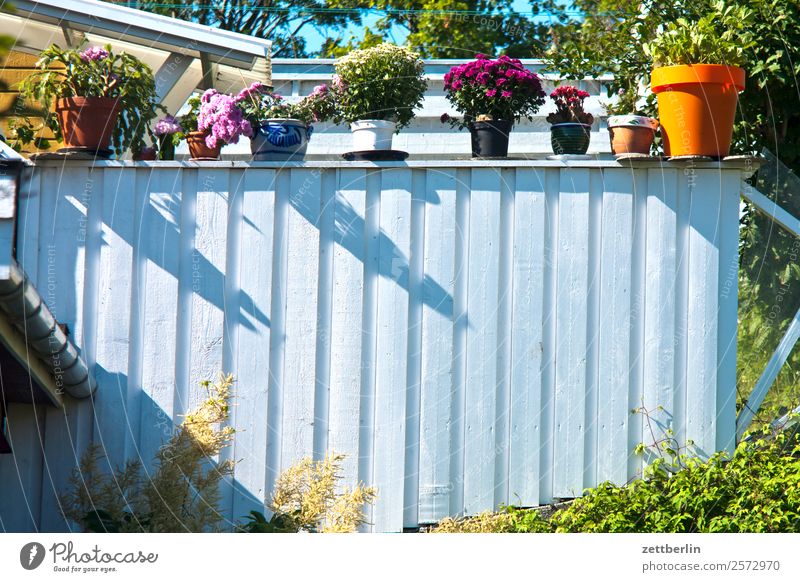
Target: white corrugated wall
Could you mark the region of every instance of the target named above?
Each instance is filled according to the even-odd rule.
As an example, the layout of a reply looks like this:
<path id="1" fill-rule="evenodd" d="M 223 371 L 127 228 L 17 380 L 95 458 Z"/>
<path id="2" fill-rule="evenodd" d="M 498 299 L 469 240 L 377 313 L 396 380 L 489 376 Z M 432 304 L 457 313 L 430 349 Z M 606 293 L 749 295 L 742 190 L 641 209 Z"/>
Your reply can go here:
<path id="1" fill-rule="evenodd" d="M 92 440 L 101 441 L 114 464 L 136 455 L 150 460 L 177 418 L 201 401 L 200 381 L 225 370 L 238 378 L 232 423 L 238 432 L 228 455 L 237 461 L 234 479 L 225 485 L 224 512 L 232 522 L 261 507 L 278 473 L 305 455 L 345 452 L 344 481 L 374 484 L 379 492 L 371 517 L 375 531 L 396 531 L 461 513 L 474 513 L 503 504 L 530 506 L 579 495 L 584 488 L 608 479 L 621 484 L 641 472 L 641 457 L 631 455 L 636 444 L 663 437 L 668 426 L 682 445 L 690 438 L 702 454 L 733 447 L 735 417 L 736 279 L 740 169 L 736 164 L 646 164 L 630 168 L 612 162 L 463 162 L 393 164 L 318 163 L 290 166 L 235 163 L 40 163 L 20 205 L 18 258 L 59 320 L 66 323 L 95 371 L 99 387 L 93 401 L 71 401 L 66 410 L 39 409 L 42 443 L 19 447 L 14 461 L 0 460 L 3 487 L 14 476 L 0 505 L 3 529 L 64 530 L 56 500 L 79 453 Z M 29 405 L 10 409 L 9 429 L 36 426 Z M 640 405 L 651 411 L 648 418 L 630 411 Z"/>

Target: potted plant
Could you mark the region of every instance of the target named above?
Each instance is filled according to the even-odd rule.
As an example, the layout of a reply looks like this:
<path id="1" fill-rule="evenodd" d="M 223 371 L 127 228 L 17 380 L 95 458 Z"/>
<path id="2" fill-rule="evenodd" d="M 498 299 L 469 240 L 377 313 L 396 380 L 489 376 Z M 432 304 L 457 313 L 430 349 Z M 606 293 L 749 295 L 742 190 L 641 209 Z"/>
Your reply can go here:
<path id="1" fill-rule="evenodd" d="M 221 93 L 209 88 L 201 97 L 195 96 L 188 100 L 189 111 L 181 117 L 180 124 L 183 130 L 183 136 L 187 142 L 191 158 L 195 160 L 214 160 L 219 159 L 221 149 L 224 145 L 238 142 L 241 136 L 251 137 L 253 133 L 251 125 L 244 117 L 233 96 Z"/>
<path id="2" fill-rule="evenodd" d="M 198 119 L 201 103 L 201 99 L 199 95 L 194 95 L 187 101 L 188 111 L 178 119 L 181 127 L 181 133 L 178 134 L 177 138 L 186 140 L 189 151 L 190 158 L 197 160 L 215 160 L 219 158 L 222 145 L 221 143 L 216 143 L 214 148 L 210 148 L 206 145 L 205 138 L 208 132 L 198 130 Z"/>
<path id="3" fill-rule="evenodd" d="M 659 123 L 656 119 L 636 113 L 638 100 L 638 92 L 634 90 L 626 90 L 621 87 L 617 93 L 615 102 L 608 103 L 603 106 L 608 116 L 607 125 L 610 137 L 612 154 L 616 155 L 627 154 L 649 154 Z"/>
<path id="4" fill-rule="evenodd" d="M 353 146 L 355 151 L 391 150 L 393 134 L 409 124 L 414 115 L 414 110 L 420 105 L 427 86 L 424 76 L 424 65 L 418 54 L 407 48 L 385 43 L 371 48 L 353 51 L 334 62 L 335 74 L 331 88 L 332 97 L 335 104 L 334 121 L 349 123 L 353 136 Z"/>
<path id="5" fill-rule="evenodd" d="M 538 76 L 525 68 L 519 60 L 503 56 L 495 60 L 478 53 L 475 60 L 452 68 L 444 77 L 444 86 L 447 97 L 457 111 L 463 115 L 463 119 L 453 119 L 447 114 L 442 115 L 442 120 L 460 128 L 468 127 L 471 133 L 472 155 L 477 158 L 507 157 L 509 136 L 515 122 L 523 117 L 531 119 L 545 101 L 545 95 Z"/>
<path id="6" fill-rule="evenodd" d="M 312 122 L 319 122 L 327 119 L 333 115 L 333 105 L 327 85 L 316 86 L 311 94 L 296 103 L 289 103 L 278 94 L 270 91 L 268 87 L 256 82 L 239 93 L 236 98 L 237 105 L 253 129 L 253 135 L 251 139 L 251 151 L 255 161 L 283 161 L 302 160 L 305 155 L 309 140 L 313 132 Z"/>
<path id="7" fill-rule="evenodd" d="M 85 49 L 62 49 L 54 44 L 44 51 L 36 65 L 37 70 L 20 84 L 20 92 L 23 98 L 39 101 L 48 110 L 54 105 L 56 116 L 49 116 L 47 122 L 57 139 L 62 140 L 68 148 L 74 148 L 104 154 L 111 146 L 118 155 L 129 149 L 139 153 L 143 148 L 149 122 L 157 116 L 155 85 L 151 69 L 137 58 L 124 52 L 115 54 L 109 45 L 102 47 L 92 46 Z"/>
<path id="8" fill-rule="evenodd" d="M 157 121 L 153 128 L 153 135 L 155 136 L 157 145 L 157 158 L 162 161 L 169 160 L 174 160 L 175 148 L 182 136 L 182 127 L 178 119 L 173 116 L 168 114 Z"/>
<path id="9" fill-rule="evenodd" d="M 584 111 L 583 104 L 589 93 L 569 85 L 565 85 L 556 88 L 550 95 L 556 106 L 556 111 L 548 115 L 546 119 L 551 125 L 551 142 L 554 153 L 558 155 L 567 154 L 585 154 L 589 148 L 591 125 L 594 119 L 592 114 Z"/>
<path id="10" fill-rule="evenodd" d="M 720 23 L 712 13 L 694 22 L 681 18 L 666 25 L 662 33 L 643 48 L 655 63 L 651 75 L 651 90 L 656 93 L 665 155 L 670 156 L 697 155 L 719 158 L 728 155 L 730 147 L 739 92 L 745 88 L 745 72 L 740 66 L 744 61 L 746 49 L 753 45 L 750 35 L 743 31 L 741 23 L 732 8 L 725 8 Z"/>

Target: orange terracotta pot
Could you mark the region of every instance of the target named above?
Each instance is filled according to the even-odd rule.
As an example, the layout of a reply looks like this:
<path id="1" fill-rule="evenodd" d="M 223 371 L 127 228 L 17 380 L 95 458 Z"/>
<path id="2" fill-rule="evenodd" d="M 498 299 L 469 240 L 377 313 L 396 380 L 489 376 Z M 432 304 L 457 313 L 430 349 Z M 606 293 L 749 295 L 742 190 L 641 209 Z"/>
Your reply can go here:
<path id="1" fill-rule="evenodd" d="M 214 148 L 210 148 L 206 145 L 205 138 L 207 134 L 204 132 L 189 132 L 185 135 L 190 154 L 192 159 L 209 160 L 214 160 L 219 158 L 221 150 L 221 144 Z"/>
<path id="2" fill-rule="evenodd" d="M 664 148 L 666 156 L 701 155 L 717 158 L 727 156 L 729 152 L 738 97 L 745 85 L 745 73 L 743 69 L 724 65 L 698 64 L 662 67 L 654 69 L 651 74 L 651 87 L 657 98 Z"/>
<path id="3" fill-rule="evenodd" d="M 55 109 L 66 147 L 75 147 L 93 150 L 104 150 L 109 148 L 111 136 L 116 125 L 119 113 L 119 104 L 117 99 L 102 97 L 70 97 L 56 99 Z"/>

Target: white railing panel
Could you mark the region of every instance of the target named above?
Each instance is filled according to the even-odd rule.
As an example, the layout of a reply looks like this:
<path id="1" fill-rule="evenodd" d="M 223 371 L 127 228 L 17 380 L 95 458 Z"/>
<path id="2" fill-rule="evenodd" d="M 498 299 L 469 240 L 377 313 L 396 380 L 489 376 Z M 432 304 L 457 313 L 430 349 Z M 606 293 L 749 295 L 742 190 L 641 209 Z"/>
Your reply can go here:
<path id="1" fill-rule="evenodd" d="M 742 167 L 735 164 L 657 165 L 624 168 L 614 161 L 579 162 L 412 162 L 408 164 L 186 164 L 74 163 L 37 165 L 33 198 L 24 201 L 28 222 L 19 230 L 22 262 L 35 268 L 38 285 L 57 316 L 69 326 L 100 381 L 94 420 L 90 401 L 69 401 L 65 411 L 47 411 L 39 527 L 49 530 L 65 529 L 53 490 L 62 490 L 78 453 L 92 439 L 104 442 L 114 463 L 139 453 L 147 463 L 184 413 L 204 396 L 198 382 L 227 370 L 237 376 L 231 424 L 237 431 L 233 446 L 220 457 L 237 461 L 233 478 L 223 486 L 223 510 L 231 523 L 264 506 L 279 472 L 307 454 L 319 458 L 327 451 L 346 454 L 341 476 L 348 487 L 360 481 L 378 486 L 378 500 L 368 516 L 375 531 L 396 531 L 459 513 L 475 513 L 506 503 L 530 506 L 576 495 L 605 478 L 621 483 L 641 472 L 641 459 L 631 454 L 636 444 L 674 429 L 679 445 L 692 438 L 705 455 L 731 446 L 734 427 L 736 292 L 727 279 L 737 259 L 737 204 Z M 649 420 L 630 410 L 644 404 Z"/>

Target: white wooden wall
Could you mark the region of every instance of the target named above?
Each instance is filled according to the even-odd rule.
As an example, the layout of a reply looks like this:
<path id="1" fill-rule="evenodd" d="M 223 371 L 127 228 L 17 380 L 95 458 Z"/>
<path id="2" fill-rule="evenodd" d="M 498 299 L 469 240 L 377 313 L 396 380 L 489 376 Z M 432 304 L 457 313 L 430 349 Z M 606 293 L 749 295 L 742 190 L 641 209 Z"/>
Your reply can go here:
<path id="1" fill-rule="evenodd" d="M 532 506 L 576 495 L 605 479 L 621 484 L 640 473 L 643 460 L 631 450 L 672 430 L 681 444 L 691 439 L 700 455 L 731 448 L 734 442 L 738 218 L 741 171 L 734 163 L 620 165 L 613 161 L 450 162 L 375 165 L 327 162 L 288 166 L 236 163 L 40 163 L 20 205 L 19 259 L 60 321 L 66 323 L 95 371 L 99 387 L 93 400 L 70 401 L 66 410 L 39 409 L 41 437 L 0 461 L 0 516 L 4 529 L 65 530 L 54 491 L 62 490 L 76 457 L 89 441 L 101 441 L 114 464 L 136 455 L 150 460 L 177 420 L 202 399 L 199 382 L 224 370 L 238 377 L 232 424 L 239 431 L 228 455 L 237 461 L 235 476 L 224 491 L 224 514 L 233 522 L 260 507 L 280 471 L 305 455 L 345 452 L 344 478 L 349 485 L 361 480 L 379 488 L 371 519 L 375 531 L 396 531 L 460 513 L 471 514 L 505 504 Z M 9 429 L 34 439 L 35 412 L 21 405 L 10 408 Z M 631 410 L 641 405 L 650 410 L 649 420 Z"/>

